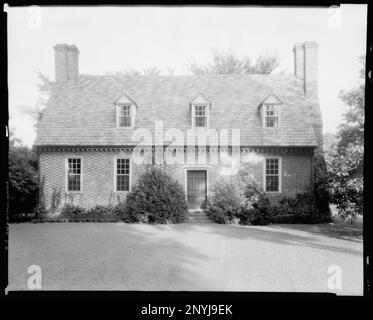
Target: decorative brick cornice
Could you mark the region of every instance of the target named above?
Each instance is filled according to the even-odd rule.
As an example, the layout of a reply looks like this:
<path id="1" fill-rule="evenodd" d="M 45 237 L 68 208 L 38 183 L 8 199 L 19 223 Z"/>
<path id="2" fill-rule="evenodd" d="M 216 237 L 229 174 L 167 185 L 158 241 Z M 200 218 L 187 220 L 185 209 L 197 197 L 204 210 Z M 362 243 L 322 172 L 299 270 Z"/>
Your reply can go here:
<path id="1" fill-rule="evenodd" d="M 260 152 L 262 153 L 269 152 L 304 153 L 312 153 L 316 147 L 302 146 L 261 146 L 221 147 L 211 147 L 207 146 L 206 148 L 190 147 L 183 146 L 167 149 L 169 146 L 160 147 L 162 146 L 142 146 L 142 150 L 153 150 L 156 152 L 169 152 L 172 150 L 182 150 L 192 152 L 192 151 L 205 152 L 215 152 L 219 151 L 226 152 L 236 151 L 239 149 L 241 153 L 256 152 Z M 36 148 L 38 153 L 47 152 L 132 152 L 135 148 L 135 146 L 37 146 Z"/>

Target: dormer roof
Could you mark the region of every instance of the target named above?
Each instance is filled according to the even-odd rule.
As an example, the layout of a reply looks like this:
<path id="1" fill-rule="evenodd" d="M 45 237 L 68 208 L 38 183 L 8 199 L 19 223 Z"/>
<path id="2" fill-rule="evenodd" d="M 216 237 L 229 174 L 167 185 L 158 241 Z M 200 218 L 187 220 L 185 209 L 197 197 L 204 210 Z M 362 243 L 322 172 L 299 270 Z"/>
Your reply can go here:
<path id="1" fill-rule="evenodd" d="M 196 97 L 192 99 L 190 103 L 193 105 L 199 105 L 197 104 L 206 105 L 210 105 L 211 103 L 203 94 L 199 93 Z"/>
<path id="2" fill-rule="evenodd" d="M 137 106 L 133 99 L 130 98 L 127 94 L 123 93 L 114 101 L 115 106 L 116 105 L 125 105 L 132 104 L 136 106 L 137 108 Z"/>
<path id="3" fill-rule="evenodd" d="M 266 97 L 268 98 L 266 98 L 262 101 L 261 105 L 266 104 L 274 104 L 279 105 L 284 103 L 274 94 L 271 94 Z"/>

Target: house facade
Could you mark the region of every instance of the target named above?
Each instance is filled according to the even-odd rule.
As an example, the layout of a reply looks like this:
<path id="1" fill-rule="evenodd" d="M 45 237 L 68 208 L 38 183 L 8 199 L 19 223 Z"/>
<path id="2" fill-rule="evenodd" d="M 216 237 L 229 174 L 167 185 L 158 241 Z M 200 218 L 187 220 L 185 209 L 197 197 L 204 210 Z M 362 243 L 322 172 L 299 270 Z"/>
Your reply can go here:
<path id="1" fill-rule="evenodd" d="M 294 45 L 294 74 L 264 75 L 143 76 L 105 75 L 79 75 L 79 49 L 73 45 L 59 44 L 55 46 L 55 82 L 51 91 L 49 100 L 39 127 L 35 145 L 38 151 L 43 199 L 47 208 L 68 203 L 86 207 L 114 204 L 124 200 L 141 173 L 149 166 L 159 166 L 184 186 L 188 207 L 192 209 L 199 207 L 216 182 L 226 179 L 235 179 L 242 170 L 262 187 L 274 201 L 283 195 L 294 195 L 309 188 L 312 183 L 312 160 L 315 150 L 322 147 L 322 123 L 318 97 L 318 45 L 314 41 Z"/>

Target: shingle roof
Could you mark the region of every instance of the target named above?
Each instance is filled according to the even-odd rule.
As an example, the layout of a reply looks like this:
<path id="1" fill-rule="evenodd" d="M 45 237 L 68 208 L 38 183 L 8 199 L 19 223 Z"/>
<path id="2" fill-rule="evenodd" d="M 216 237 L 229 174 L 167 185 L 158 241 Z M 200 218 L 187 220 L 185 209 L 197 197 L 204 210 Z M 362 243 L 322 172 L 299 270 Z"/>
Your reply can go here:
<path id="1" fill-rule="evenodd" d="M 38 130 L 35 146 L 105 146 L 136 145 L 138 141 L 132 141 L 132 133 L 137 128 L 147 128 L 153 133 L 156 120 L 163 120 L 164 132 L 169 128 L 178 128 L 184 132 L 191 127 L 190 102 L 200 93 L 211 102 L 210 117 L 210 128 L 239 128 L 241 132 L 241 145 L 250 146 L 316 146 L 317 144 L 312 125 L 312 109 L 319 102 L 314 98 L 306 98 L 303 93 L 302 82 L 291 75 L 226 75 L 131 77 L 110 75 L 98 76 L 79 75 L 78 79 L 55 84 Z M 123 92 L 137 104 L 135 129 L 117 128 L 114 102 Z M 259 105 L 272 93 L 283 102 L 281 108 L 280 129 L 263 129 L 262 125 Z"/>

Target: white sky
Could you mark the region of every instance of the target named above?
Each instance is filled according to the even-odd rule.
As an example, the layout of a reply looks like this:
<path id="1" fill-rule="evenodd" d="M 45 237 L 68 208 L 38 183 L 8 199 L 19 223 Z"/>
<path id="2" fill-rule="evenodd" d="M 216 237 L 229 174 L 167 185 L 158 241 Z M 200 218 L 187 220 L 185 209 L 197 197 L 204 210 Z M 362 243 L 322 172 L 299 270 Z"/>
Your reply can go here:
<path id="1" fill-rule="evenodd" d="M 57 43 L 76 44 L 80 51 L 80 73 L 89 74 L 102 74 L 109 71 L 119 71 L 128 68 L 140 69 L 151 66 L 158 66 L 167 73 L 167 68 L 172 68 L 176 74 L 188 74 L 187 62 L 191 60 L 201 63 L 210 61 L 212 48 L 224 50 L 231 49 L 239 55 L 248 55 L 254 59 L 263 51 L 275 51 L 280 55 L 281 71 L 293 73 L 293 58 L 292 47 L 296 42 L 315 41 L 319 42 L 319 94 L 324 124 L 324 132 L 334 132 L 341 120 L 342 103 L 338 98 L 339 90 L 352 88 L 358 84 L 360 64 L 358 57 L 366 53 L 366 5 L 342 5 L 340 15 L 335 11 L 322 8 L 207 7 L 43 7 L 38 10 L 27 7 L 5 7 L 8 14 L 8 56 L 10 129 L 27 145 L 32 145 L 35 135 L 32 121 L 16 108 L 21 105 L 35 105 L 39 95 L 37 87 L 38 79 L 36 73 L 37 69 L 54 80 L 54 57 L 53 46 Z"/>

